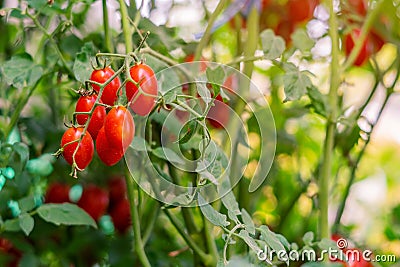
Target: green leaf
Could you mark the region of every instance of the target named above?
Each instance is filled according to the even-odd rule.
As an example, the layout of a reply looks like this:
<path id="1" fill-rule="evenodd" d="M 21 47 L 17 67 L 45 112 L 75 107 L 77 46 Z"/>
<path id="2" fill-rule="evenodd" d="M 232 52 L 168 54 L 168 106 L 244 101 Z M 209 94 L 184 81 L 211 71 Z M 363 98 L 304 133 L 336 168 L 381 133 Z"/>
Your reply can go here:
<path id="1" fill-rule="evenodd" d="M 170 90 L 163 95 L 163 99 L 165 104 L 170 104 L 174 101 L 175 101 L 177 97 L 177 93 L 176 90 Z"/>
<path id="2" fill-rule="evenodd" d="M 285 49 L 285 42 L 283 38 L 279 36 L 276 36 L 272 30 L 268 29 L 263 31 L 260 35 L 262 46 L 264 53 L 266 59 L 271 59 L 269 60 L 275 59 L 281 56 Z"/>
<path id="3" fill-rule="evenodd" d="M 242 209 L 242 215 L 243 223 L 245 224 L 246 228 L 246 229 L 250 234 L 255 235 L 255 231 L 256 231 L 254 223 L 251 217 L 248 212 L 244 209 Z"/>
<path id="4" fill-rule="evenodd" d="M 28 236 L 33 229 L 34 225 L 34 220 L 32 216 L 27 213 L 24 213 L 19 216 L 19 225 L 21 229 L 22 229 L 26 236 Z"/>
<path id="5" fill-rule="evenodd" d="M 93 69 L 91 65 L 90 59 L 94 54 L 95 49 L 93 43 L 91 42 L 87 42 L 89 43 L 85 43 L 83 47 L 81 48 L 81 52 L 77 53 L 76 56 L 73 67 L 73 71 L 76 79 L 81 82 L 83 83 L 87 80 L 89 80 Z"/>
<path id="6" fill-rule="evenodd" d="M 325 117 L 327 116 L 328 104 L 327 96 L 322 94 L 316 87 L 312 86 L 309 88 L 307 88 L 307 94 L 309 97 L 311 101 L 311 106 L 317 114 L 321 115 L 321 116 Z"/>
<path id="7" fill-rule="evenodd" d="M 56 225 L 88 225 L 97 228 L 95 221 L 83 210 L 76 205 L 68 203 L 61 204 L 45 204 L 41 206 L 37 209 L 38 214 L 46 221 L 52 223 Z"/>
<path id="8" fill-rule="evenodd" d="M 228 211 L 229 212 L 228 215 L 230 219 L 236 222 L 238 222 L 238 220 L 237 215 L 241 215 L 239 205 L 232 191 L 230 191 L 221 199 L 224 205 Z"/>
<path id="9" fill-rule="evenodd" d="M 293 40 L 293 45 L 297 48 L 302 52 L 309 52 L 312 47 L 313 47 L 315 43 L 308 35 L 305 29 L 301 28 L 297 28 L 297 29 L 291 36 L 292 42 Z"/>
<path id="10" fill-rule="evenodd" d="M 5 79 L 8 85 L 12 85 L 20 89 L 28 86 L 32 86 L 39 80 L 43 73 L 42 67 L 34 63 L 31 56 L 26 53 L 13 56 L 11 59 L 4 63 L 3 68 Z"/>
<path id="11" fill-rule="evenodd" d="M 300 71 L 296 66 L 291 63 L 284 64 L 285 73 L 283 79 L 285 95 L 286 95 L 285 102 L 289 101 L 298 100 L 307 93 L 307 89 L 312 88 L 313 86 L 310 79 L 306 74 L 306 71 Z"/>
<path id="12" fill-rule="evenodd" d="M 197 86 L 197 90 L 200 96 L 204 102 L 208 104 L 209 103 L 212 101 L 211 94 L 209 90 L 206 85 L 207 84 L 201 83 L 200 84 L 196 84 Z"/>
<path id="13" fill-rule="evenodd" d="M 292 246 L 291 245 L 283 235 L 279 234 L 275 234 L 276 236 L 286 249 L 289 249 L 287 250 L 291 249 Z M 297 250 L 295 249 L 294 249 L 292 250 Z"/>
<path id="14" fill-rule="evenodd" d="M 17 173 L 17 174 L 22 172 L 26 165 L 28 161 L 29 157 L 29 149 L 27 145 L 21 142 L 16 142 L 18 143 L 14 143 L 12 147 L 13 149 L 13 157 L 12 162 L 13 162 L 12 166 L 13 166 Z"/>
<path id="15" fill-rule="evenodd" d="M 157 148 L 152 150 L 152 153 L 159 158 L 164 159 L 173 163 L 182 164 L 184 164 L 184 161 L 172 150 L 168 148 L 164 147 L 157 147 Z"/>
<path id="16" fill-rule="evenodd" d="M 242 229 L 239 233 L 239 235 L 252 250 L 256 253 L 257 253 L 261 250 L 256 241 L 250 236 L 248 231 Z"/>
<path id="17" fill-rule="evenodd" d="M 20 209 L 22 213 L 30 211 L 35 208 L 36 204 L 35 202 L 35 198 L 32 196 L 28 196 L 23 198 L 19 200 L 18 199 L 18 204 Z"/>
<path id="18" fill-rule="evenodd" d="M 196 118 L 195 118 L 186 122 L 182 128 L 180 132 L 180 137 L 178 141 L 176 141 L 180 144 L 184 144 L 186 143 L 193 137 L 197 130 L 198 124 Z"/>
<path id="19" fill-rule="evenodd" d="M 219 66 L 215 68 L 210 68 L 209 66 L 206 70 L 206 76 L 208 81 L 211 85 L 213 89 L 214 96 L 218 95 L 220 93 L 220 89 L 221 85 L 223 85 L 225 78 L 225 73 L 224 69 L 220 66 Z"/>
<path id="20" fill-rule="evenodd" d="M 13 219 L 7 220 L 6 220 L 3 225 L 5 231 L 16 232 L 20 231 L 21 229 L 18 218 Z"/>
<path id="21" fill-rule="evenodd" d="M 302 239 L 305 245 L 309 245 L 311 246 L 314 239 L 314 233 L 310 231 L 306 233 L 305 233 Z"/>
<path id="22" fill-rule="evenodd" d="M 28 0 L 28 5 L 33 8 L 38 10 L 42 8 L 48 4 L 48 1 L 46 0 Z"/>
<path id="23" fill-rule="evenodd" d="M 259 228 L 261 232 L 261 239 L 265 241 L 269 247 L 275 251 L 277 253 L 279 253 L 279 251 L 286 251 L 285 247 L 282 244 L 276 234 L 271 231 L 270 230 L 267 226 L 263 225 Z"/>
<path id="24" fill-rule="evenodd" d="M 198 197 L 198 203 L 200 207 L 200 209 L 202 213 L 210 222 L 216 226 L 226 227 L 230 224 L 227 220 L 227 216 L 216 211 L 211 205 L 207 203 L 203 197 L 199 194 Z"/>

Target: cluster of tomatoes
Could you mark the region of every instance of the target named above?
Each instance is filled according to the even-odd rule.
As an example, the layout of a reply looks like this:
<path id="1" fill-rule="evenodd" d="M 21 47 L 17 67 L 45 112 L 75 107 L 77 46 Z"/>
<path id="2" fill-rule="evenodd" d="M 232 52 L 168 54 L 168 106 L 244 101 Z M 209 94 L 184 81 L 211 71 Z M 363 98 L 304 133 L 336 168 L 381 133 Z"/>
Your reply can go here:
<path id="1" fill-rule="evenodd" d="M 73 126 L 66 130 L 61 140 L 61 147 L 60 151 L 68 163 L 74 167 L 74 170 L 83 170 L 89 165 L 93 157 L 95 148 L 99 157 L 106 165 L 111 166 L 116 164 L 123 156 L 127 148 L 133 140 L 135 132 L 135 126 L 133 118 L 127 107 L 129 105 L 133 112 L 141 116 L 147 116 L 153 109 L 155 105 L 158 92 L 157 80 L 151 67 L 143 63 L 139 62 L 132 66 L 129 71 L 130 75 L 122 88 L 120 79 L 110 67 L 94 70 L 91 75 L 90 80 L 93 90 L 80 91 L 81 95 L 77 102 L 74 115 L 76 120 L 77 126 Z M 125 89 L 125 94 L 128 101 L 128 105 L 122 105 L 118 103 L 123 93 Z M 94 147 L 94 139 L 97 143 Z"/>
<path id="2" fill-rule="evenodd" d="M 367 36 L 362 45 L 361 49 L 356 58 L 353 65 L 361 66 L 365 64 L 371 56 L 380 50 L 385 43 L 385 40 L 373 29 L 369 31 Z M 351 16 L 350 16 L 346 24 L 352 26 L 349 33 L 344 36 L 344 49 L 347 56 L 350 54 L 354 47 L 361 34 L 361 22 L 353 20 Z M 349 0 L 344 7 L 343 13 L 348 14 L 355 13 L 355 15 L 364 20 L 368 10 L 368 0 Z"/>
<path id="3" fill-rule="evenodd" d="M 124 178 L 115 176 L 108 181 L 107 190 L 93 184 L 86 185 L 83 189 L 82 194 L 76 204 L 90 215 L 97 223 L 103 215 L 109 214 L 118 233 L 126 233 L 131 224 L 130 208 L 126 193 L 126 184 Z M 45 203 L 71 203 L 73 202 L 70 197 L 71 186 L 67 184 L 57 182 L 53 182 L 47 189 L 45 197 Z"/>

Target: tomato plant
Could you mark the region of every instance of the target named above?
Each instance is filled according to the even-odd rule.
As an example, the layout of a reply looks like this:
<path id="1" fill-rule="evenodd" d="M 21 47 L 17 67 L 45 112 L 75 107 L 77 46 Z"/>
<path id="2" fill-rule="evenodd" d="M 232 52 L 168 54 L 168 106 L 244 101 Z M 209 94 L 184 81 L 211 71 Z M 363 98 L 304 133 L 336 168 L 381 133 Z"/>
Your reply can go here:
<path id="1" fill-rule="evenodd" d="M 96 148 L 97 154 L 103 163 L 107 165 L 108 166 L 112 166 L 119 162 L 123 156 L 125 154 L 124 153 L 123 149 L 110 144 L 106 135 L 104 127 L 103 126 L 100 130 L 96 140 Z"/>
<path id="2" fill-rule="evenodd" d="M 154 107 L 158 91 L 158 87 L 156 78 L 153 70 L 147 65 L 143 63 L 138 63 L 131 67 L 129 72 L 134 82 L 128 81 L 126 85 L 126 94 L 128 99 L 133 102 L 129 105 L 135 113 L 142 116 L 148 115 Z"/>

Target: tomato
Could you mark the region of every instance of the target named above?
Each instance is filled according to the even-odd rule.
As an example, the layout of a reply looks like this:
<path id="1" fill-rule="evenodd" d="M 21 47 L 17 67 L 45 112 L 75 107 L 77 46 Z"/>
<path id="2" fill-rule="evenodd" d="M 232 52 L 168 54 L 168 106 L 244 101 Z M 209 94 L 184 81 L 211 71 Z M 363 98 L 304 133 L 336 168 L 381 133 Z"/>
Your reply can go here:
<path id="1" fill-rule="evenodd" d="M 135 113 L 142 116 L 148 115 L 151 112 L 155 105 L 155 101 L 158 93 L 158 88 L 157 81 L 156 77 L 152 68 L 147 65 L 143 63 L 138 63 L 130 68 L 130 74 L 133 80 L 138 83 L 140 87 L 143 92 L 150 95 L 142 94 L 138 96 L 139 90 L 136 84 L 131 82 L 130 81 L 126 83 L 126 94 L 129 101 L 134 101 L 129 105 Z"/>
<path id="2" fill-rule="evenodd" d="M 375 53 L 379 51 L 383 46 L 385 44 L 385 40 L 377 33 L 375 31 L 371 31 L 370 33 L 370 37 L 372 41 L 373 45 L 373 52 Z"/>
<path id="3" fill-rule="evenodd" d="M 203 57 L 201 57 L 199 61 L 201 61 L 200 66 L 199 64 L 200 70 L 200 72 L 202 72 L 206 71 L 207 67 L 207 60 Z M 184 62 L 189 63 L 189 62 L 193 62 L 195 57 L 195 55 L 194 54 L 190 54 L 185 57 Z"/>
<path id="4" fill-rule="evenodd" d="M 82 196 L 76 204 L 81 208 L 87 212 L 96 222 L 99 218 L 106 213 L 109 203 L 109 199 L 107 191 L 95 185 L 89 185 L 83 189 Z"/>
<path id="5" fill-rule="evenodd" d="M 45 197 L 45 203 L 61 203 L 70 202 L 69 195 L 70 187 L 69 185 L 57 182 L 53 182 L 47 189 Z"/>
<path id="6" fill-rule="evenodd" d="M 295 30 L 295 26 L 292 22 L 292 21 L 284 19 L 278 23 L 274 29 L 275 34 L 276 34 L 282 37 L 288 45 L 291 41 L 291 35 L 294 31 Z"/>
<path id="7" fill-rule="evenodd" d="M 96 150 L 98 155 L 102 162 L 106 164 L 108 166 L 112 166 L 119 162 L 122 157 L 123 157 L 124 153 L 123 149 L 116 148 L 115 146 L 111 146 L 108 141 L 105 132 L 104 128 L 103 126 L 100 130 L 96 140 Z"/>
<path id="8" fill-rule="evenodd" d="M 0 238 L 0 257 L 1 261 L 0 262 L 4 263 L 3 258 L 5 258 L 7 264 L 3 266 L 5 267 L 17 267 L 19 264 L 19 262 L 22 257 L 22 253 L 16 248 L 14 246 L 11 241 L 5 238 Z"/>
<path id="9" fill-rule="evenodd" d="M 367 12 L 368 8 L 368 1 L 366 0 L 348 0 L 348 4 L 350 9 L 351 9 L 350 11 L 354 12 L 354 11 L 358 14 L 362 16 L 365 16 Z"/>
<path id="10" fill-rule="evenodd" d="M 92 138 L 89 132 L 86 132 L 80 143 L 78 148 L 79 141 L 74 142 L 67 145 L 67 143 L 74 141 L 79 139 L 83 132 L 84 128 L 82 127 L 72 127 L 67 129 L 62 137 L 61 142 L 61 146 L 63 149 L 62 153 L 65 159 L 71 166 L 74 162 L 73 157 L 75 150 L 78 147 L 75 157 L 75 162 L 77 167 L 82 170 L 86 168 L 92 160 L 94 152 L 94 146 Z"/>
<path id="11" fill-rule="evenodd" d="M 103 126 L 106 115 L 106 110 L 104 106 L 97 106 L 94 111 L 90 119 L 88 127 L 88 131 L 91 135 L 93 139 L 96 139 L 98 133 L 101 127 Z M 95 104 L 97 97 L 96 95 L 91 95 L 89 96 L 81 96 L 78 100 L 76 104 L 75 112 L 89 112 Z M 76 116 L 77 121 L 80 125 L 84 125 L 87 121 L 90 116 L 81 114 Z"/>
<path id="12" fill-rule="evenodd" d="M 117 77 L 111 81 L 104 89 L 101 96 L 101 101 L 106 104 L 113 106 L 118 97 L 117 94 L 118 90 L 121 85 L 120 79 Z M 104 83 L 116 73 L 109 67 L 106 67 L 106 68 L 98 70 L 94 70 L 91 75 L 90 80 L 103 84 Z M 100 88 L 98 85 L 92 84 L 93 89 L 99 94 Z M 120 90 L 119 95 L 123 94 Z"/>
<path id="13" fill-rule="evenodd" d="M 129 146 L 132 141 L 134 137 L 135 131 L 135 126 L 134 121 L 131 114 L 126 108 L 122 106 L 118 106 L 111 109 L 109 113 L 107 114 L 104 125 L 105 134 L 109 143 L 109 145 L 119 150 L 125 150 Z"/>
<path id="14" fill-rule="evenodd" d="M 113 177 L 108 181 L 109 193 L 110 203 L 116 203 L 126 198 L 126 189 L 127 191 L 125 179 L 124 177 Z"/>
<path id="15" fill-rule="evenodd" d="M 214 106 L 211 107 L 207 115 L 207 118 L 211 126 L 212 126 L 217 129 L 220 129 L 226 127 L 228 123 L 229 119 L 229 106 L 225 103 L 224 103 L 221 95 L 218 95 L 215 100 L 214 102 Z"/>
<path id="16" fill-rule="evenodd" d="M 110 215 L 113 221 L 115 229 L 120 233 L 126 233 L 131 224 L 131 220 L 130 205 L 128 200 L 126 199 L 122 199 L 124 200 L 121 200 L 114 206 L 110 212 Z"/>
<path id="17" fill-rule="evenodd" d="M 288 12 L 288 19 L 293 22 L 295 23 L 302 22 L 308 20 L 312 18 L 315 7 L 317 6 L 319 1 L 315 0 L 289 0 L 287 4 Z"/>
<path id="18" fill-rule="evenodd" d="M 363 65 L 369 58 L 373 52 L 373 44 L 369 36 L 367 36 L 357 57 L 354 63 L 354 65 L 359 66 Z M 355 45 L 355 40 L 357 40 L 361 34 L 361 30 L 357 28 L 356 28 L 349 34 L 345 36 L 344 47 L 345 45 L 345 52 L 347 56 L 350 54 Z"/>

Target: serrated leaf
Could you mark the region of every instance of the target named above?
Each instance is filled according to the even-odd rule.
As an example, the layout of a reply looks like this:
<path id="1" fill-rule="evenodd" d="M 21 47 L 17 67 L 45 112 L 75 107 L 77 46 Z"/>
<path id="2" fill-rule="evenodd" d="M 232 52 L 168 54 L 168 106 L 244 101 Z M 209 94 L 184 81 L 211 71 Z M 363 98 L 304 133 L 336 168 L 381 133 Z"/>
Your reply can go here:
<path id="1" fill-rule="evenodd" d="M 216 211 L 211 205 L 207 203 L 203 197 L 199 194 L 198 197 L 198 202 L 200 209 L 202 213 L 210 222 L 216 226 L 226 227 L 230 224 L 227 220 L 227 216 Z"/>
<path id="2" fill-rule="evenodd" d="M 19 216 L 19 225 L 22 230 L 25 234 L 27 237 L 33 229 L 34 225 L 34 220 L 32 216 L 27 213 L 24 213 Z"/>
<path id="3" fill-rule="evenodd" d="M 300 71 L 297 67 L 290 63 L 284 65 L 285 73 L 283 79 L 284 89 L 286 97 L 284 101 L 286 102 L 289 101 L 298 100 L 307 93 L 307 89 L 313 87 L 310 78 L 307 76 L 305 71 Z"/>
<path id="4" fill-rule="evenodd" d="M 164 159 L 173 163 L 182 164 L 184 164 L 184 161 L 172 150 L 168 148 L 164 147 L 159 147 L 157 148 L 152 150 L 152 153 L 159 158 Z"/>
<path id="5" fill-rule="evenodd" d="M 279 253 L 279 251 L 286 251 L 285 248 L 280 241 L 276 234 L 271 231 L 267 226 L 263 225 L 259 227 L 261 234 L 261 239 L 265 241 L 269 247 L 277 253 Z"/>
<path id="6" fill-rule="evenodd" d="M 87 225 L 92 227 L 97 228 L 96 222 L 82 209 L 76 205 L 68 203 L 61 204 L 45 204 L 41 206 L 37 209 L 37 212 L 41 218 L 48 222 L 52 223 L 56 225 Z"/>
<path id="7" fill-rule="evenodd" d="M 39 80 L 43 73 L 42 67 L 34 63 L 31 56 L 26 53 L 13 56 L 10 60 L 6 61 L 3 65 L 3 70 L 5 79 L 8 85 L 12 85 L 15 87 L 20 89 L 28 86 L 32 86 Z"/>
<path id="8" fill-rule="evenodd" d="M 314 233 L 310 231 L 310 232 L 305 233 L 302 239 L 305 245 L 312 245 L 312 243 L 314 239 Z"/>
<path id="9" fill-rule="evenodd" d="M 151 150 L 149 145 L 146 140 L 138 136 L 136 136 L 133 140 L 130 145 L 131 148 L 137 151 L 149 151 Z"/>
<path id="10" fill-rule="evenodd" d="M 270 29 L 266 29 L 268 30 L 263 31 L 260 35 L 262 46 L 265 58 L 270 60 L 275 59 L 281 56 L 285 49 L 285 42 L 283 38 L 279 36 L 276 36 L 274 32 Z"/>
<path id="11" fill-rule="evenodd" d="M 313 47 L 315 43 L 308 35 L 305 29 L 301 28 L 298 28 L 291 36 L 292 41 L 294 46 L 304 53 L 304 52 L 308 52 Z"/>
<path id="12" fill-rule="evenodd" d="M 246 229 L 250 234 L 255 235 L 255 226 L 253 221 L 251 217 L 245 209 L 242 209 L 242 216 L 243 222 L 245 225 Z"/>
<path id="13" fill-rule="evenodd" d="M 85 43 L 80 52 L 76 54 L 76 56 L 73 67 L 73 71 L 76 79 L 81 82 L 84 83 L 85 81 L 90 79 L 91 74 L 93 70 L 91 64 L 90 59 L 94 54 L 95 49 L 93 43 L 89 42 L 91 43 Z"/>

